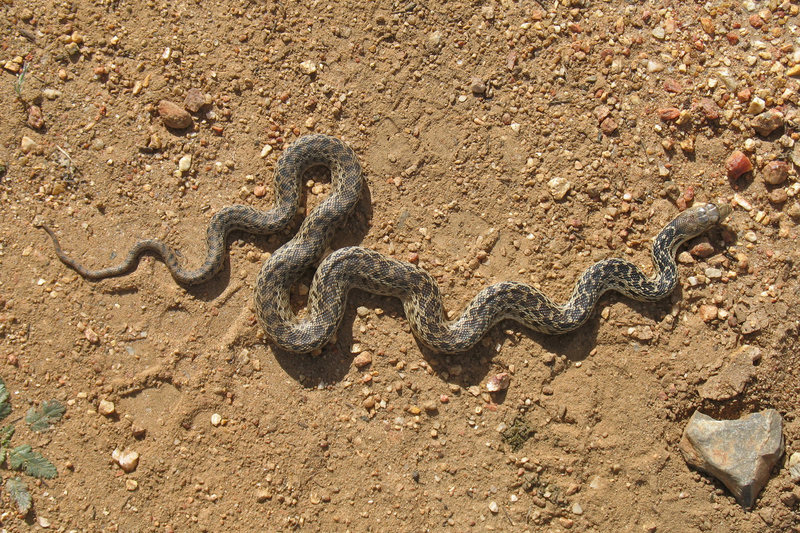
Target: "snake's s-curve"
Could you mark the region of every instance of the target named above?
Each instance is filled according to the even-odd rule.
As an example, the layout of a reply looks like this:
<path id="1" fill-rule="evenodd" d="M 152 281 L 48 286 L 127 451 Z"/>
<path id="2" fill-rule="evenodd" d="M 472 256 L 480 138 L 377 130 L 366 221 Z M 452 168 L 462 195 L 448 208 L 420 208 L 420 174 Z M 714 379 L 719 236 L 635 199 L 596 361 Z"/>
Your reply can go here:
<path id="1" fill-rule="evenodd" d="M 234 229 L 257 234 L 275 233 L 289 224 L 299 203 L 301 177 L 310 166 L 323 165 L 331 170 L 332 193 L 307 216 L 292 239 L 281 247 L 263 264 L 256 279 L 255 300 L 258 322 L 273 341 L 284 350 L 301 353 L 316 351 L 330 341 L 341 323 L 348 292 L 353 288 L 400 298 L 413 333 L 423 344 L 436 351 L 455 354 L 469 350 L 498 322 L 509 318 L 537 331 L 558 335 L 575 329 L 588 319 L 599 298 L 607 291 L 617 291 L 633 299 L 649 301 L 662 299 L 674 289 L 678 278 L 675 252 L 683 242 L 722 222 L 731 211 L 730 205 L 710 203 L 694 206 L 681 213 L 660 230 L 653 241 L 652 258 L 656 270 L 650 278 L 631 262 L 617 258 L 599 261 L 582 272 L 568 301 L 559 305 L 531 285 L 511 281 L 494 284 L 479 292 L 456 319 L 447 321 L 437 283 L 430 274 L 415 265 L 399 261 L 360 246 L 337 249 L 319 264 L 309 290 L 308 312 L 300 319 L 289 304 L 289 288 L 320 259 L 335 230 L 348 218 L 359 199 L 364 184 L 356 153 L 340 140 L 323 135 L 307 135 L 292 143 L 279 158 L 275 174 L 275 206 L 266 212 L 239 205 L 223 209 L 212 218 L 207 231 L 207 254 L 203 265 L 194 271 L 181 266 L 173 249 L 159 240 L 138 241 L 120 265 L 99 270 L 87 269 L 63 252 L 52 229 L 42 226 L 52 238 L 59 259 L 87 279 L 101 279 L 125 274 L 135 269 L 141 255 L 148 252 L 162 259 L 178 284 L 202 284 L 219 272 L 224 262 L 227 234 Z"/>

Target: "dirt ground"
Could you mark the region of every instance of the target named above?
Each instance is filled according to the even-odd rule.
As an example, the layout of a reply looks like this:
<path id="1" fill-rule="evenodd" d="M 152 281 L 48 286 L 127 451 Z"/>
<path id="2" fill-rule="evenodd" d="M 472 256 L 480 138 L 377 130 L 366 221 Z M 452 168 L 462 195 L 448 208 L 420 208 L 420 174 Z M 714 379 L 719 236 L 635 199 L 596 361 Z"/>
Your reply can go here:
<path id="1" fill-rule="evenodd" d="M 755 532 L 800 530 L 797 487 L 790 481 L 785 457 L 800 449 L 798 319 L 798 161 L 798 5 L 788 2 L 463 1 L 213 2 L 2 0 L 0 44 L 0 376 L 7 382 L 16 414 L 53 397 L 67 404 L 66 417 L 49 432 L 34 435 L 19 423 L 15 443 L 27 442 L 57 465 L 59 477 L 38 483 L 27 477 L 35 507 L 23 518 L 2 494 L 2 531 L 514 531 Z M 721 201 L 736 208 L 727 222 L 682 248 L 679 288 L 666 301 L 640 304 L 614 294 L 604 297 L 588 324 L 572 334 L 554 338 L 503 322 L 469 353 L 445 357 L 422 350 L 411 334 L 398 301 L 355 291 L 336 341 L 317 356 L 295 356 L 272 349 L 255 322 L 252 293 L 258 267 L 298 226 L 268 238 L 233 234 L 226 270 L 208 284 L 189 290 L 177 286 L 162 263 L 147 257 L 126 277 L 90 283 L 60 263 L 46 234 L 32 225 L 37 218 L 53 225 L 66 251 L 91 268 L 117 264 L 139 238 L 164 237 L 194 266 L 205 256 L 205 227 L 215 211 L 236 203 L 269 208 L 275 162 L 288 143 L 311 131 L 337 136 L 354 148 L 364 168 L 369 190 L 332 248 L 356 244 L 418 264 L 438 278 L 448 309 L 459 310 L 484 286 L 503 279 L 529 282 L 562 301 L 583 269 L 601 258 L 620 256 L 650 269 L 650 239 L 681 209 L 696 202 Z M 753 510 L 743 510 L 721 484 L 688 468 L 677 446 L 686 422 L 696 408 L 716 418 L 732 418 L 773 407 L 783 415 L 786 452 Z M 157 107 L 162 99 L 182 105 L 191 88 L 202 94 L 190 128 L 166 129 Z M 708 393 L 743 348 L 759 355 L 736 391 Z M 309 175 L 303 208 L 313 209 L 330 191 L 326 175 Z M 725 161 L 740 149 L 755 168 L 741 177 L 728 177 Z M 764 136 L 752 127 L 761 109 L 779 111 L 778 127 Z M 126 474 L 111 457 L 116 448 L 140 453 L 137 469 Z M 489 394 L 486 382 L 501 371 L 512 375 L 507 392 Z M 294 292 L 301 307 L 311 274 Z M 509 430 L 529 429 L 515 448 Z"/>

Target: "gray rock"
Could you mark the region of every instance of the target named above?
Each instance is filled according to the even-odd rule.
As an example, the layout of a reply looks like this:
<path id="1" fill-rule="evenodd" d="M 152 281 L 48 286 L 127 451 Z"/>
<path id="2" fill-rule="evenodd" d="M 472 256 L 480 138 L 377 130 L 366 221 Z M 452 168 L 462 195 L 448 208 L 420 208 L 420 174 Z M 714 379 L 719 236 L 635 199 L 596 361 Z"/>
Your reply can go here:
<path id="1" fill-rule="evenodd" d="M 756 497 L 768 480 L 771 470 L 783 453 L 782 418 L 773 408 L 757 413 L 751 414 L 737 420 L 716 420 L 697 411 L 692 416 L 684 431 L 679 447 L 688 464 L 717 478 L 728 488 L 740 504 L 746 508 L 752 507 Z"/>

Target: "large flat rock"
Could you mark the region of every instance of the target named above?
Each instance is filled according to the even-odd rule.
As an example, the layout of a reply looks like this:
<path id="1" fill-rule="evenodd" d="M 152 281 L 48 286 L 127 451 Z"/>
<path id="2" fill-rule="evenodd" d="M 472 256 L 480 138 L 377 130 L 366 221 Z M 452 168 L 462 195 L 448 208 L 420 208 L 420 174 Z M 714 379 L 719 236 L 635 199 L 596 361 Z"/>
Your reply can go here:
<path id="1" fill-rule="evenodd" d="M 747 508 L 752 507 L 757 495 L 767 483 L 771 470 L 783 453 L 782 419 L 779 413 L 772 408 L 758 413 L 751 414 L 737 420 L 717 420 L 697 411 L 693 414 L 686 427 L 679 446 L 688 464 L 719 479 L 731 492 L 740 504 Z"/>

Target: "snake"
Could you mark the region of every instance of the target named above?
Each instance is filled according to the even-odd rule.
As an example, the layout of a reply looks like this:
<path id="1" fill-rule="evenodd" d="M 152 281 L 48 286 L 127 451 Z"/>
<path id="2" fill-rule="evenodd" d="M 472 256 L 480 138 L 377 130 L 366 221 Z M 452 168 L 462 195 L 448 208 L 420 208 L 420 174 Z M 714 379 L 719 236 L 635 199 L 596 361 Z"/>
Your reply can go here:
<path id="1" fill-rule="evenodd" d="M 205 262 L 193 271 L 182 266 L 177 252 L 163 241 L 152 239 L 137 241 L 120 265 L 90 271 L 64 252 L 54 231 L 46 225 L 39 224 L 51 237 L 58 259 L 86 279 L 95 280 L 124 275 L 136 269 L 141 256 L 147 254 L 160 258 L 179 285 L 198 285 L 211 279 L 223 268 L 226 257 L 226 241 L 231 231 L 238 230 L 260 235 L 277 233 L 291 224 L 300 202 L 303 175 L 313 166 L 327 167 L 331 176 L 331 193 L 305 217 L 292 238 L 272 253 L 257 273 L 254 295 L 256 318 L 268 338 L 283 350 L 298 353 L 317 353 L 334 338 L 343 318 L 349 292 L 356 287 L 374 294 L 400 298 L 411 331 L 422 344 L 436 352 L 451 354 L 467 352 L 496 324 L 509 318 L 534 331 L 552 335 L 571 332 L 587 321 L 601 296 L 610 290 L 639 301 L 658 301 L 672 292 L 679 280 L 675 256 L 679 247 L 686 241 L 723 222 L 732 210 L 727 203 L 705 203 L 687 208 L 665 225 L 653 239 L 651 258 L 655 269 L 650 277 L 630 261 L 614 257 L 593 263 L 580 275 L 567 302 L 558 304 L 532 285 L 508 280 L 484 287 L 453 320 L 448 319 L 437 282 L 432 275 L 414 263 L 398 260 L 362 246 L 343 247 L 322 258 L 335 232 L 349 219 L 365 188 L 361 166 L 354 151 L 340 139 L 321 134 L 309 134 L 291 143 L 278 159 L 274 175 L 274 206 L 267 211 L 240 204 L 223 208 L 212 217 L 207 229 Z M 301 317 L 292 309 L 289 296 L 291 287 L 316 264 L 305 312 Z"/>

